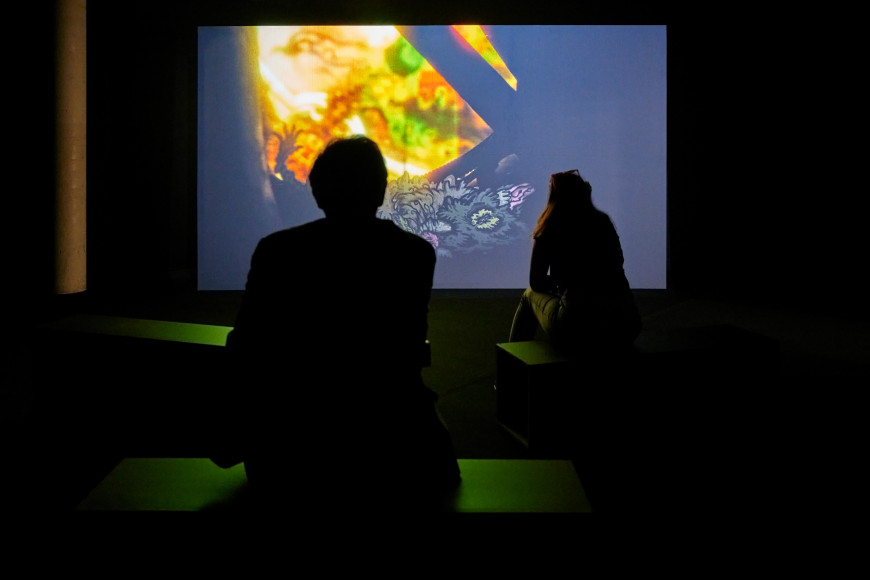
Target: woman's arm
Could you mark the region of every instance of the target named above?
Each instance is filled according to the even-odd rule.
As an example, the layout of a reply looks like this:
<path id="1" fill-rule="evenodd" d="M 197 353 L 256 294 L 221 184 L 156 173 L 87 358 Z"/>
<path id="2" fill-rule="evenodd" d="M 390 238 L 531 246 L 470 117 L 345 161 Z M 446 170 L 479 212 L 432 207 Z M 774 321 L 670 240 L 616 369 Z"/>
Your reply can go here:
<path id="1" fill-rule="evenodd" d="M 542 242 L 540 238 L 534 240 L 531 257 L 529 279 L 530 286 L 534 291 L 541 292 L 551 292 L 555 291 L 555 287 L 549 275 L 549 271 L 550 265 L 546 242 Z"/>

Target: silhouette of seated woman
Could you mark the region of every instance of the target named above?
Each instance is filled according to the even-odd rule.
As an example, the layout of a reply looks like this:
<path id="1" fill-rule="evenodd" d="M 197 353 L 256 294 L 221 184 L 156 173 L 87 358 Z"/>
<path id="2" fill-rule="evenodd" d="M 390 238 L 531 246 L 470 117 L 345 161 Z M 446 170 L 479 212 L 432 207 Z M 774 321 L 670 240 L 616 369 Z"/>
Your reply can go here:
<path id="1" fill-rule="evenodd" d="M 619 238 L 610 217 L 595 207 L 592 201 L 590 184 L 583 179 L 577 170 L 553 174 L 550 180 L 548 201 L 538 220 L 532 235 L 533 241 L 529 275 L 530 286 L 523 293 L 511 327 L 510 341 L 533 340 L 540 328 L 553 345 L 569 354 L 613 353 L 629 348 L 641 330 L 641 320 L 623 268 L 623 255 Z"/>
<path id="2" fill-rule="evenodd" d="M 326 217 L 268 235 L 259 242 L 252 257 L 244 295 L 227 346 L 233 357 L 241 418 L 237 450 L 245 465 L 250 488 L 291 509 L 381 509 L 385 503 L 406 509 L 408 500 L 425 502 L 459 482 L 459 470 L 451 438 L 436 408 L 436 394 L 425 385 L 421 376 L 423 347 L 427 336 L 427 316 L 436 258 L 432 245 L 375 214 L 383 202 L 387 181 L 385 161 L 376 143 L 360 136 L 331 141 L 316 159 L 309 178 L 315 201 Z M 223 458 L 214 461 L 225 466 L 233 462 Z"/>

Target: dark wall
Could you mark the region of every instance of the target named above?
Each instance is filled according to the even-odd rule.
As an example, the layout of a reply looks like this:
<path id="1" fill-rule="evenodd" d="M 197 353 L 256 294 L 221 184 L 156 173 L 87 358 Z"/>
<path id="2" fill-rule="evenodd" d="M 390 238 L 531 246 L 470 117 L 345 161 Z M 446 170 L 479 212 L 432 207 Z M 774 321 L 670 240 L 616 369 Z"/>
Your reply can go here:
<path id="1" fill-rule="evenodd" d="M 693 22 L 678 20 L 668 43 L 674 57 L 669 97 L 673 123 L 669 128 L 670 256 L 674 287 L 697 293 L 756 299 L 772 305 L 805 308 L 824 314 L 869 320 L 865 303 L 866 223 L 860 171 L 865 164 L 857 147 L 859 110 L 856 68 L 858 33 L 842 16 L 817 11 L 793 18 L 747 10 Z"/>
<path id="2" fill-rule="evenodd" d="M 191 272 L 195 269 L 196 41 L 195 26 L 189 13 L 151 5 L 119 7 L 113 3 L 97 2 L 88 6 L 88 190 L 89 288 L 97 291 L 134 290 L 149 292 L 190 284 Z"/>
<path id="3" fill-rule="evenodd" d="M 842 112 L 821 99 L 830 93 L 818 84 L 842 80 L 830 66 L 830 46 L 821 47 L 803 27 L 785 26 L 775 18 L 750 17 L 734 8 L 728 13 L 674 13 L 645 4 L 604 7 L 585 6 L 583 16 L 568 15 L 568 23 L 664 23 L 669 25 L 669 289 L 682 294 L 745 298 L 779 304 L 805 306 L 839 315 L 853 316 L 862 294 L 860 217 L 842 168 L 851 157 L 838 150 L 840 142 L 821 141 L 822 116 L 844 123 Z M 293 4 L 256 0 L 246 2 L 126 3 L 91 0 L 88 6 L 88 269 L 89 293 L 157 292 L 195 289 L 196 24 L 256 23 L 293 15 Z M 482 2 L 460 8 L 430 5 L 409 9 L 407 3 L 382 0 L 343 6 L 338 19 L 349 22 L 411 20 L 417 23 L 449 23 L 455 19 L 501 22 L 555 23 L 567 20 L 557 6 L 550 10 L 518 2 Z M 21 262 L 34 293 L 45 292 L 51 253 L 44 241 L 34 246 L 35 259 Z M 27 202 L 39 237 L 48 236 L 50 176 L 40 180 L 41 200 Z M 295 9 L 306 19 L 328 21 L 334 15 L 306 4 Z M 50 134 L 51 124 L 45 121 L 40 133 Z M 42 80 L 51 91 L 50 76 Z"/>
<path id="4" fill-rule="evenodd" d="M 0 296 L 7 307 L 7 316 L 3 319 L 11 323 L 12 337 L 19 322 L 30 319 L 53 288 L 53 271 L 54 221 L 53 198 L 55 187 L 55 55 L 56 29 L 50 2 L 41 5 L 10 3 L 4 19 L 13 27 L 24 25 L 34 37 L 26 40 L 19 34 L 2 34 L 2 52 L 7 56 L 4 71 L 3 128 L 6 145 L 3 156 L 4 182 L 0 232 L 2 236 L 2 276 L 0 280 Z"/>

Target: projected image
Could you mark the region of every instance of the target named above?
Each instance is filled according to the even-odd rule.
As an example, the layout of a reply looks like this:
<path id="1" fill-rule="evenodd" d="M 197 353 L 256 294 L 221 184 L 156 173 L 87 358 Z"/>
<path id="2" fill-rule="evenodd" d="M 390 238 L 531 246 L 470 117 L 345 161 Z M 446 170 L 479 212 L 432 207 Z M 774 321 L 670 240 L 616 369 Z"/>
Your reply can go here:
<path id="1" fill-rule="evenodd" d="M 618 221 L 630 282 L 643 287 L 665 287 L 665 72 L 664 27 L 463 26 L 307 26 L 201 27 L 199 34 L 198 203 L 199 289 L 242 289 L 255 242 L 270 232 L 323 217 L 310 192 L 308 175 L 319 152 L 332 138 L 363 134 L 380 144 L 389 172 L 385 201 L 376 214 L 429 241 L 439 256 L 434 285 L 444 288 L 521 288 L 526 286 L 531 227 L 545 204 L 550 173 L 578 167 L 593 185 L 596 203 Z M 643 219 L 642 227 L 621 222 Z M 632 277 L 632 268 L 645 271 Z"/>
<path id="2" fill-rule="evenodd" d="M 258 27 L 259 68 L 268 94 L 269 166 L 277 174 L 292 174 L 295 179 L 305 182 L 315 156 L 331 138 L 363 133 L 379 142 L 393 179 L 404 174 L 423 175 L 458 157 L 482 142 L 492 131 L 444 79 L 399 33 L 395 27 L 319 26 L 315 27 Z"/>
<path id="3" fill-rule="evenodd" d="M 276 196 L 293 195 L 289 190 L 305 183 L 316 156 L 330 139 L 363 133 L 379 143 L 389 171 L 389 184 L 384 204 L 377 215 L 429 240 L 441 258 L 505 243 L 528 232 L 517 219 L 525 197 L 534 191 L 528 183 L 504 183 L 494 190 L 481 188 L 467 175 L 447 175 L 434 182 L 428 176 L 482 143 L 494 131 L 432 66 L 393 26 L 309 26 L 301 27 L 258 27 L 257 32 L 258 59 L 264 95 L 264 149 Z M 457 43 L 466 43 L 509 76 L 507 69 L 479 26 L 453 27 Z M 293 222 L 294 215 L 284 215 L 286 222 Z"/>

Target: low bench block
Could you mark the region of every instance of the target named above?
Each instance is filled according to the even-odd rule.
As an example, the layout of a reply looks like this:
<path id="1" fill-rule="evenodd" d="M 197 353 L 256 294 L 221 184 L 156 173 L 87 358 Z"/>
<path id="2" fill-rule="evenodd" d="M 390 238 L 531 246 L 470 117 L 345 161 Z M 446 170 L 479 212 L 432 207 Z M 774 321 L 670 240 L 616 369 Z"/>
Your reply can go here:
<path id="1" fill-rule="evenodd" d="M 231 509 L 244 492 L 247 481 L 242 463 L 229 469 L 220 468 L 208 459 L 192 458 L 127 458 L 122 461 L 90 493 L 77 507 L 78 512 L 196 512 L 223 508 Z M 562 460 L 459 459 L 462 481 L 454 494 L 444 505 L 444 512 L 471 514 L 578 514 L 591 512 L 587 497 L 571 462 Z"/>
<path id="2" fill-rule="evenodd" d="M 711 326 L 643 331 L 637 339 L 632 350 L 602 362 L 601 358 L 580 353 L 569 356 L 541 340 L 502 343 L 496 344 L 496 366 L 497 416 L 499 423 L 538 456 L 573 457 L 578 441 L 603 428 L 613 431 L 618 424 L 630 430 L 677 396 L 696 397 L 699 392 L 714 393 L 718 387 L 733 392 L 738 385 L 776 376 L 779 371 L 779 341 L 728 324 Z"/>
<path id="3" fill-rule="evenodd" d="M 234 399 L 237 385 L 226 380 L 230 369 L 225 344 L 232 327 L 101 315 L 81 314 L 49 322 L 36 329 L 33 338 L 35 395 L 34 406 L 46 430 L 53 431 L 52 438 L 77 438 L 75 446 L 112 456 L 209 457 L 220 451 L 212 448 L 215 435 L 225 428 L 225 402 Z M 421 347 L 421 365 L 431 365 L 431 347 L 428 340 Z"/>

